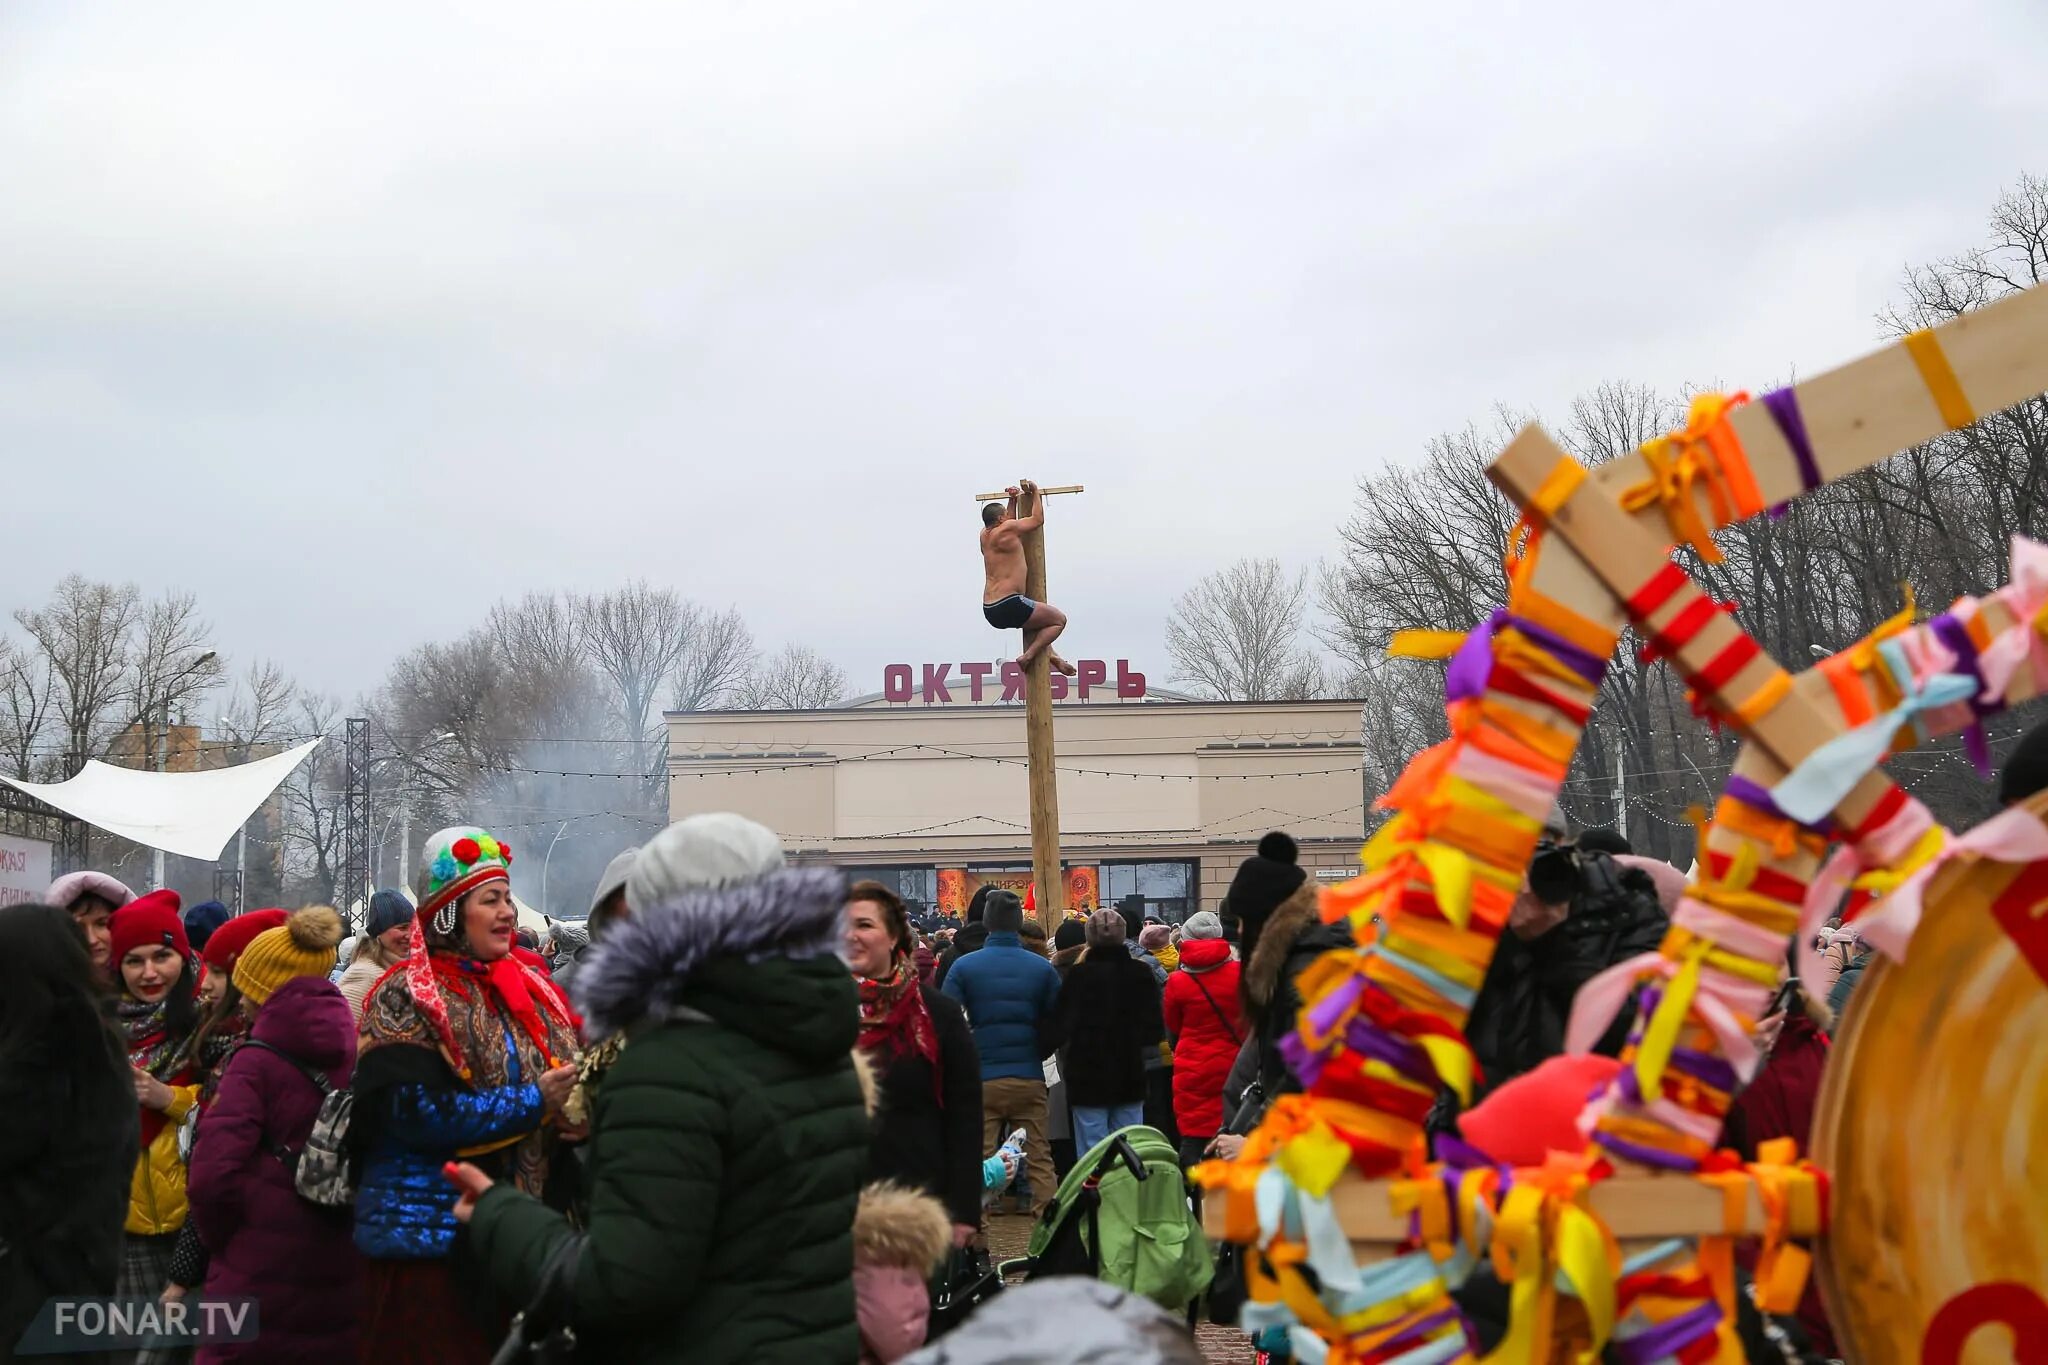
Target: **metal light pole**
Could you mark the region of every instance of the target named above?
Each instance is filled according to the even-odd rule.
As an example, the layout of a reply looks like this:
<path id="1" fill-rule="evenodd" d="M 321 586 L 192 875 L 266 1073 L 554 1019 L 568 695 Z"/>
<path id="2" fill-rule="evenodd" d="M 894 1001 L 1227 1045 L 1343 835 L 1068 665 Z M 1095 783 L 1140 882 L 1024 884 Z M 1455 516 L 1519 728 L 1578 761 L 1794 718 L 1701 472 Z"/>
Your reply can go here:
<path id="1" fill-rule="evenodd" d="M 217 651 L 207 650 L 171 680 L 166 689 L 166 695 L 161 704 L 160 742 L 157 748 L 156 771 L 160 774 L 166 771 L 170 737 L 170 704 L 169 689 L 215 658 Z M 153 850 L 152 878 L 154 890 L 162 890 L 165 884 L 165 853 L 160 847 Z"/>
<path id="2" fill-rule="evenodd" d="M 581 817 L 572 817 L 561 823 L 544 856 L 541 889 L 542 912 L 544 917 L 548 917 L 548 869 L 553 850 L 566 830 L 567 824 Z"/>

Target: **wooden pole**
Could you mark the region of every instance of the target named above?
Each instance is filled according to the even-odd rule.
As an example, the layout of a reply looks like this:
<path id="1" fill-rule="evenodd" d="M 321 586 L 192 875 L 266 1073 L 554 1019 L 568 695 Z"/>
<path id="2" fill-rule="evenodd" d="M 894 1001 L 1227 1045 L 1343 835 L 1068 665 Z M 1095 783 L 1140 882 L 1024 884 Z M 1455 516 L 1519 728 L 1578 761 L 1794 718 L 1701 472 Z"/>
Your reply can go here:
<path id="1" fill-rule="evenodd" d="M 1027 672 L 1025 687 L 1029 798 L 1034 894 L 1038 920 L 1049 939 L 1066 912 L 1059 846 L 1059 822 L 1051 691 L 1051 651 L 1045 652 Z M 1048 600 L 1043 527 L 1026 532 L 1021 537 L 1026 564 L 1025 595 L 1040 603 Z M 1083 492 L 1082 485 L 1041 487 L 1019 504 L 1019 514 L 1025 517 L 1040 509 L 1038 500 L 1046 495 Z M 1006 493 L 976 494 L 976 501 L 995 501 L 1007 498 Z"/>
<path id="2" fill-rule="evenodd" d="M 1057 779 L 1050 682 L 1052 650 L 1045 651 L 1029 669 L 1026 676 L 1026 716 L 1030 821 L 1036 913 L 1049 941 L 1064 915 L 1064 888 L 1060 865 Z M 1021 536 L 1026 562 L 1026 595 L 1038 603 L 1048 599 L 1044 530 L 1042 526 Z M 1042 510 L 1042 489 L 1019 507 L 1023 516 Z"/>

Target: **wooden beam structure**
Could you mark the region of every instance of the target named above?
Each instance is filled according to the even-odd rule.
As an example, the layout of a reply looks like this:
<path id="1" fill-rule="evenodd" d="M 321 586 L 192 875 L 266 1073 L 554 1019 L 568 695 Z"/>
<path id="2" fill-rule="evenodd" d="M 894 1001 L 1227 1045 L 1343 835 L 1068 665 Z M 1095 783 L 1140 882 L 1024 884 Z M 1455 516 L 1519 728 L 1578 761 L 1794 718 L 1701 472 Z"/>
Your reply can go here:
<path id="1" fill-rule="evenodd" d="M 1627 1169 L 1588 1187 L 1583 1202 L 1619 1242 L 1625 1254 L 1674 1237 L 1759 1236 L 1766 1230 L 1766 1210 L 1752 1181 L 1737 1198 L 1689 1176 Z M 1393 1211 L 1390 1191 L 1396 1182 L 1365 1179 L 1347 1172 L 1330 1191 L 1331 1204 L 1361 1266 L 1392 1258 L 1410 1241 L 1410 1217 Z M 1203 1228 L 1211 1239 L 1226 1240 L 1229 1228 L 1225 1196 L 1213 1191 L 1204 1197 Z M 1822 1227 L 1794 1221 L 1785 1230 L 1794 1237 L 1821 1234 Z"/>
<path id="2" fill-rule="evenodd" d="M 1051 650 L 1047 651 L 1026 671 L 1025 686 L 1029 806 L 1036 915 L 1049 939 L 1065 914 L 1064 883 L 1061 873 L 1057 779 L 1051 693 Z M 1026 564 L 1025 595 L 1037 602 L 1045 602 L 1048 595 L 1043 526 L 1021 536 Z M 1019 515 L 1027 516 L 1038 510 L 1038 499 L 1055 494 L 1077 494 L 1085 491 L 1082 485 L 1039 487 L 1019 505 Z M 976 494 L 976 502 L 1006 500 L 1007 492 Z"/>

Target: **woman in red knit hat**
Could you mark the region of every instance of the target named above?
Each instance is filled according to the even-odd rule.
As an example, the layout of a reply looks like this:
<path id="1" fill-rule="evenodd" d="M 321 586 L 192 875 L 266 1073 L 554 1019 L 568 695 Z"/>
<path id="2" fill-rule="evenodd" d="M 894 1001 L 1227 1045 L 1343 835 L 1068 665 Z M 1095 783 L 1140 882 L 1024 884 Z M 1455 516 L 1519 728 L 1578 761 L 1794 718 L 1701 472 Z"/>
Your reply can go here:
<path id="1" fill-rule="evenodd" d="M 198 1026 L 197 967 L 181 921 L 179 896 L 167 889 L 145 895 L 117 910 L 108 921 L 110 956 L 119 991 L 117 1018 L 125 1037 L 140 1114 L 141 1150 L 131 1182 L 119 1295 L 156 1298 L 166 1285 L 174 1242 L 186 1219 L 186 1170 L 178 1133 L 198 1103 L 200 1088 L 192 1047 Z"/>

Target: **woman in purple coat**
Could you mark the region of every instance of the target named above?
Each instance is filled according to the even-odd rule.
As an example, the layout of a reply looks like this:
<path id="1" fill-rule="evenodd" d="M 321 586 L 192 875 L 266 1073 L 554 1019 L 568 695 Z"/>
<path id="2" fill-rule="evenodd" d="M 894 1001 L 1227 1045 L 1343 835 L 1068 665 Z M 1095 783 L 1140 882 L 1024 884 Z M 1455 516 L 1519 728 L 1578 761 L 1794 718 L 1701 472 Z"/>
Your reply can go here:
<path id="1" fill-rule="evenodd" d="M 249 1296 L 258 1299 L 259 1340 L 202 1347 L 198 1362 L 290 1361 L 295 1365 L 354 1365 L 358 1351 L 355 1323 L 359 1261 L 352 1239 L 352 1209 L 316 1206 L 297 1195 L 292 1166 L 310 1133 L 325 1093 L 309 1073 L 319 1073 L 336 1090 L 349 1086 L 356 1058 L 356 1019 L 339 989 L 328 981 L 343 930 L 337 913 L 326 907 L 309 907 L 253 940 L 236 965 L 232 979 L 253 1016 L 248 1042 L 233 1054 L 201 1124 L 191 1159 L 188 1185 L 192 1217 L 211 1256 L 207 1296 Z"/>

